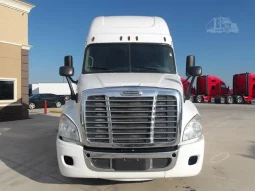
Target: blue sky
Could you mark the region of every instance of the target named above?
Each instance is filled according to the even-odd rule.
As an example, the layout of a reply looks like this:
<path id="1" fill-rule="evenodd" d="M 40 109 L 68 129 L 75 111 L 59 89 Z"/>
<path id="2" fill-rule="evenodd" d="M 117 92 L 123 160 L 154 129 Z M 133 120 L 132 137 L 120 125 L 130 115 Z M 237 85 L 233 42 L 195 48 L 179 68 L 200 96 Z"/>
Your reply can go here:
<path id="1" fill-rule="evenodd" d="M 57 0 L 27 0 L 37 6 L 29 13 L 29 42 L 33 47 L 30 51 L 30 74 L 29 83 L 48 82 L 62 82 L 63 78 L 58 75 L 58 69 L 63 63 L 64 55 L 72 55 L 74 60 L 75 74 L 76 79 L 81 72 L 81 69 L 85 44 L 85 40 L 89 26 L 93 18 L 97 16 L 122 15 L 135 15 L 158 16 L 163 17 L 168 24 L 174 43 L 178 70 L 180 75 L 184 77 L 185 71 L 185 60 L 187 55 L 196 55 L 196 65 L 202 66 L 203 70 L 203 74 L 209 74 L 217 76 L 226 81 L 227 85 L 232 85 L 232 75 L 236 73 L 247 72 L 251 72 L 255 73 L 255 11 L 255 1 L 251 0 L 241 1 L 224 1 L 216 0 L 212 1 L 196 0 L 190 1 L 178 0 L 180 1 L 154 0 L 130 0 L 126 1 L 112 0 L 105 1 L 101 0 L 86 1 L 82 0 L 69 1 Z M 208 22 L 214 18 L 220 16 L 230 18 L 233 23 L 236 23 L 239 29 L 239 33 L 222 33 L 214 34 L 206 32 L 206 26 Z"/>

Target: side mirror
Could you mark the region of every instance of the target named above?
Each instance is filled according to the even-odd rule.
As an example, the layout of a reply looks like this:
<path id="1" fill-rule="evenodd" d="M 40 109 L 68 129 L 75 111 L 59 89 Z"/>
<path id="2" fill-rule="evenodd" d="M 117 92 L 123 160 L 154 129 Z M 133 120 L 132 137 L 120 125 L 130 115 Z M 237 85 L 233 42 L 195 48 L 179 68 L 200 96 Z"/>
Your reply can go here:
<path id="1" fill-rule="evenodd" d="M 190 55 L 186 57 L 186 69 L 191 67 L 195 66 L 195 56 Z"/>
<path id="2" fill-rule="evenodd" d="M 64 59 L 64 66 L 74 67 L 73 66 L 73 57 L 71 56 L 65 56 Z"/>
<path id="3" fill-rule="evenodd" d="M 70 77 L 74 75 L 73 58 L 72 56 L 65 56 L 64 59 L 64 66 L 62 66 L 59 68 L 59 72 L 60 76 L 62 76 L 66 77 L 66 79 L 68 83 L 71 93 L 71 99 L 76 101 L 77 103 L 77 94 L 75 94 L 74 89 L 72 85 L 72 83 L 78 84 L 76 83 L 79 81 L 75 81 Z"/>
<path id="4" fill-rule="evenodd" d="M 202 75 L 202 68 L 199 66 L 195 66 L 195 56 L 190 55 L 186 57 L 186 76 L 189 77 L 185 80 L 187 80 L 191 77 L 192 77 L 191 82 L 188 87 L 188 89 L 185 95 L 185 100 L 189 100 L 191 96 L 190 97 L 191 89 L 192 87 L 196 77 Z"/>
<path id="5" fill-rule="evenodd" d="M 62 66 L 59 68 L 59 72 L 60 76 L 62 76 L 69 77 L 74 75 L 74 68 L 70 66 Z"/>
<path id="6" fill-rule="evenodd" d="M 189 76 L 196 77 L 197 76 L 201 76 L 202 74 L 202 68 L 199 66 L 192 66 L 194 67 L 187 68 L 186 71 L 186 75 Z"/>
<path id="7" fill-rule="evenodd" d="M 191 77 L 194 76 L 194 77 L 202 75 L 202 68 L 199 66 L 195 66 L 195 56 L 189 55 L 188 57 L 187 55 L 186 62 L 186 76 L 190 77 L 191 75 Z"/>
<path id="8" fill-rule="evenodd" d="M 64 66 L 62 66 L 59 68 L 59 72 L 60 76 L 62 76 L 69 77 L 74 75 L 73 61 L 73 57 L 71 56 L 65 56 L 64 59 Z"/>

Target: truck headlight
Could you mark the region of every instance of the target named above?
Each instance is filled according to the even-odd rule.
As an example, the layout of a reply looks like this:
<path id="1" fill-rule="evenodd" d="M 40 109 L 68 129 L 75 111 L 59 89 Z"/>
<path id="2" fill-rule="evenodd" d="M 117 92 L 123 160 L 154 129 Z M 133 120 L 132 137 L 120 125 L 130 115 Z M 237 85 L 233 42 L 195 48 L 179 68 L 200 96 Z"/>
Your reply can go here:
<path id="1" fill-rule="evenodd" d="M 60 119 L 58 132 L 59 136 L 60 136 L 65 139 L 68 139 L 74 141 L 78 141 L 78 142 L 80 141 L 79 137 L 79 133 L 77 127 L 75 125 L 67 116 L 63 115 L 62 115 Z"/>
<path id="2" fill-rule="evenodd" d="M 183 137 L 183 139 L 181 140 L 185 141 L 193 139 L 201 136 L 202 134 L 202 126 L 200 122 L 201 119 L 199 115 L 196 115 L 186 126 L 184 130 Z"/>

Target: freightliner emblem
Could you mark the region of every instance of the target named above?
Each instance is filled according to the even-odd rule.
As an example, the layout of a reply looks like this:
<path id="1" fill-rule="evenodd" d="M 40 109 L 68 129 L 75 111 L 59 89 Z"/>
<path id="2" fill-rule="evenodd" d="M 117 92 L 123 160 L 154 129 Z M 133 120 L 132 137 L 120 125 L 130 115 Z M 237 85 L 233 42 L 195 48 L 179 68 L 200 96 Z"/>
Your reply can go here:
<path id="1" fill-rule="evenodd" d="M 141 92 L 139 91 L 123 91 L 122 95 L 128 96 L 126 95 L 130 96 L 141 95 Z"/>

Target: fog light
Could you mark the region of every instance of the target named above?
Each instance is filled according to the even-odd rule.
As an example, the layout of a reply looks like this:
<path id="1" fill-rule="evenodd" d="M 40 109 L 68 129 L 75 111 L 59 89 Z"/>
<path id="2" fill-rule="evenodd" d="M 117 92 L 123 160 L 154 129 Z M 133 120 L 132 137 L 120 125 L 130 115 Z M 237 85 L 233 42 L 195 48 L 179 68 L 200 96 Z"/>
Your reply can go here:
<path id="1" fill-rule="evenodd" d="M 72 166 L 74 164 L 73 159 L 72 157 L 68 156 L 64 156 L 64 160 L 66 164 Z"/>
<path id="2" fill-rule="evenodd" d="M 196 156 L 191 156 L 189 159 L 188 163 L 189 165 L 193 165 L 197 163 L 198 157 Z"/>

